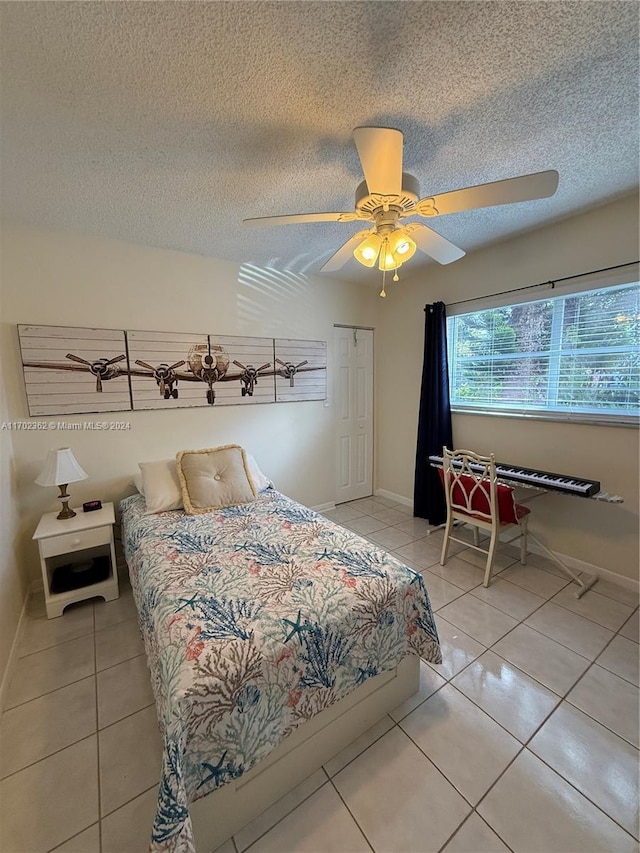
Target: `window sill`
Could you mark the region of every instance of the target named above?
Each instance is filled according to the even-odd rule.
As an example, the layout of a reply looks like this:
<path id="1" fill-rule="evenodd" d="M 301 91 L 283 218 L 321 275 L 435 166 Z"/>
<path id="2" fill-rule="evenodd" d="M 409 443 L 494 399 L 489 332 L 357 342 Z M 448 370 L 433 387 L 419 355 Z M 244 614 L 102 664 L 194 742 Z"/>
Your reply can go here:
<path id="1" fill-rule="evenodd" d="M 456 406 L 451 406 L 452 414 L 465 414 L 519 419 L 581 424 L 639 429 L 640 425 L 640 419 L 630 416 L 620 416 L 573 413 L 545 412 L 518 411 L 508 410 L 484 409 Z"/>

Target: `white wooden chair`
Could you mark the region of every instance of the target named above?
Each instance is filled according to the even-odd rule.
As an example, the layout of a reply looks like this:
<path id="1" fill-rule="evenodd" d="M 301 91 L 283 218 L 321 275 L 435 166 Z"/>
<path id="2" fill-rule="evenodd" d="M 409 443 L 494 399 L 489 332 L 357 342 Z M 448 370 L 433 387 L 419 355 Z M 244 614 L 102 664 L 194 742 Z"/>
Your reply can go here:
<path id="1" fill-rule="evenodd" d="M 510 527 L 519 527 L 519 532 L 509 542 L 520 539 L 520 563 L 526 565 L 527 543 L 527 525 L 530 508 L 515 503 L 513 488 L 497 481 L 495 458 L 493 454 L 489 456 L 481 456 L 471 451 L 464 450 L 452 451 L 444 447 L 443 452 L 443 466 L 440 473 L 445 492 L 447 508 L 447 517 L 440 563 L 444 566 L 447 560 L 450 541 L 456 541 L 487 555 L 484 583 L 484 588 L 489 586 L 500 533 Z M 453 535 L 455 520 L 472 525 L 474 533 L 474 545 Z M 487 530 L 490 534 L 488 550 L 480 546 L 479 529 Z"/>

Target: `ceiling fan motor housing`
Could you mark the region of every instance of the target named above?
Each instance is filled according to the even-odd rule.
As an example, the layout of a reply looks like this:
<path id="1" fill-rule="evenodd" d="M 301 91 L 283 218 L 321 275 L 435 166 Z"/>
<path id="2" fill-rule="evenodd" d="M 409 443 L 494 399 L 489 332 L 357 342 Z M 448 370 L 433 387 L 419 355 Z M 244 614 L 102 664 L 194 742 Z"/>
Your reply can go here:
<path id="1" fill-rule="evenodd" d="M 408 215 L 415 207 L 420 197 L 419 182 L 414 176 L 408 173 L 402 173 L 402 188 L 400 194 L 386 195 L 369 193 L 366 181 L 361 181 L 356 190 L 355 207 L 357 212 L 363 215 L 363 218 L 372 218 L 378 226 L 386 224 L 396 223 L 398 219 Z M 387 217 L 382 214 L 394 213 L 387 223 Z"/>

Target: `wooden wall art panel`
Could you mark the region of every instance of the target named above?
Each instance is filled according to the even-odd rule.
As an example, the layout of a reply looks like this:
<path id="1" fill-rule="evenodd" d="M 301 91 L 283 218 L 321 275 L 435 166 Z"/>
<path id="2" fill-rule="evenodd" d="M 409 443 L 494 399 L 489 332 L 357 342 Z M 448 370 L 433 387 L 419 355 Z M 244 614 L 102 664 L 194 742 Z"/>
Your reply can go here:
<path id="1" fill-rule="evenodd" d="M 126 411 L 131 410 L 131 404 L 125 336 L 123 331 L 87 328 L 23 325 L 18 326 L 29 415 L 59 415 Z"/>
<path id="2" fill-rule="evenodd" d="M 191 407 L 236 405 L 326 399 L 326 342 L 199 334 L 19 325 L 18 329 L 30 415 L 57 415 Z"/>
<path id="3" fill-rule="evenodd" d="M 207 335 L 138 331 L 127 331 L 127 337 L 133 410 L 186 408 L 207 406 L 211 404 L 208 385 L 203 378 L 203 370 L 208 367 L 209 344 Z"/>
<path id="4" fill-rule="evenodd" d="M 283 402 L 306 400 L 325 400 L 327 395 L 327 346 L 325 341 L 306 341 L 286 339 L 275 339 L 276 389 L 276 401 Z"/>

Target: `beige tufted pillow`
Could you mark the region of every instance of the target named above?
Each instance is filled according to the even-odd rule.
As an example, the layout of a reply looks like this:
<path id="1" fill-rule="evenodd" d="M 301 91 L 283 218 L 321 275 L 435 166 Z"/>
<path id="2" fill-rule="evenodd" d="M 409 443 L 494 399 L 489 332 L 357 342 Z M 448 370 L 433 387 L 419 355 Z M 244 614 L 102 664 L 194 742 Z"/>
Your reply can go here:
<path id="1" fill-rule="evenodd" d="M 245 451 L 238 445 L 226 445 L 221 447 L 191 451 L 182 451 L 176 455 L 177 472 L 181 485 L 185 511 L 189 514 L 201 514 L 225 507 L 251 502 L 257 496 L 257 490 L 250 476 Z"/>

